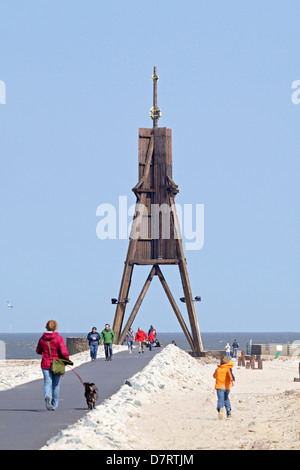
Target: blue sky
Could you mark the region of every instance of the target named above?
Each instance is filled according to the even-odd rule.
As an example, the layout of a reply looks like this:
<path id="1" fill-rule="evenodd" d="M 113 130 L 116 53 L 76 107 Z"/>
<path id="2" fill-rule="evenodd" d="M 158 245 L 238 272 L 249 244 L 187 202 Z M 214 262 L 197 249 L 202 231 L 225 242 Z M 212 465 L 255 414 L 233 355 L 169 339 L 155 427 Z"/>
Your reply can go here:
<path id="1" fill-rule="evenodd" d="M 11 0 L 0 4 L 1 27 L 0 32 L 1 55 L 0 78 L 6 85 L 6 104 L 0 104 L 0 204 L 1 216 L 0 277 L 0 332 L 42 332 L 47 319 L 57 319 L 61 332 L 89 331 L 94 324 L 101 328 L 106 322 L 113 323 L 114 309 L 110 302 L 111 297 L 117 297 L 128 245 L 128 240 L 98 240 L 96 208 L 103 203 L 118 205 L 119 195 L 127 196 L 129 205 L 136 201 L 131 189 L 137 182 L 138 127 L 153 127 L 148 111 L 152 105 L 152 74 L 154 64 L 159 69 L 158 103 L 162 111 L 160 126 L 171 128 L 173 133 L 173 178 L 180 190 L 176 200 L 180 204 L 205 204 L 205 242 L 202 250 L 185 252 L 193 295 L 201 295 L 203 301 L 195 305 L 200 331 L 299 331 L 299 271 L 300 261 L 299 238 L 299 140 L 300 106 L 292 103 L 292 81 L 300 79 L 299 46 L 299 10 L 297 2 L 219 1 L 89 1 L 68 0 L 47 2 Z M 151 323 L 160 331 L 181 331 L 158 280 L 154 278 L 134 325 L 147 329 Z M 150 269 L 135 267 L 128 314 Z M 163 272 L 177 300 L 183 295 L 177 267 L 166 267 Z M 187 319 L 183 304 L 179 302 L 183 315 Z M 15 306 L 7 309 L 7 299 Z"/>

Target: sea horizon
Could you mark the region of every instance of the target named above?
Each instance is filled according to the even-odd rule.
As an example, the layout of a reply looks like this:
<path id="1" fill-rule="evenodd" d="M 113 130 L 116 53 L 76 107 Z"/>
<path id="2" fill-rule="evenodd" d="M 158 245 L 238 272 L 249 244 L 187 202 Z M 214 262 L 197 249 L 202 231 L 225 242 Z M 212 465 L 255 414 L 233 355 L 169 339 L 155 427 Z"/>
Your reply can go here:
<path id="1" fill-rule="evenodd" d="M 272 331 L 268 330 L 254 331 L 255 330 L 249 331 L 243 331 L 245 330 L 237 331 L 238 330 L 207 331 L 202 330 L 199 334 L 217 334 L 222 333 L 227 334 L 225 333 L 249 334 L 253 333 L 254 334 L 275 333 L 286 334 L 284 333 L 296 334 L 300 332 L 296 331 L 287 330 L 281 331 L 276 330 Z M 35 331 L 4 331 L 0 332 L 0 336 L 2 334 L 43 334 L 43 330 Z M 62 331 L 58 330 L 59 334 L 81 334 L 81 335 L 85 334 L 87 335 L 90 331 L 85 332 L 71 331 Z M 160 330 L 159 329 L 160 333 L 166 334 L 164 333 L 170 334 L 174 333 L 175 334 L 185 334 L 181 331 L 164 331 Z M 148 328 L 143 329 L 146 331 Z M 98 327 L 98 331 L 100 330 Z"/>
<path id="2" fill-rule="evenodd" d="M 238 340 L 240 350 L 246 350 L 249 343 L 256 344 L 291 344 L 295 342 L 300 345 L 300 332 L 233 332 L 200 332 L 204 350 L 223 350 L 227 342 L 232 345 L 233 341 Z M 7 333 L 0 333 L 0 344 L 2 344 L 2 350 L 1 359 L 37 359 L 41 357 L 36 354 L 36 345 L 43 332 L 11 332 Z M 174 341 L 178 347 L 184 350 L 191 350 L 190 346 L 183 332 L 161 332 L 157 331 L 157 340 L 164 346 Z M 86 337 L 88 332 L 58 332 L 66 341 L 67 337 Z"/>

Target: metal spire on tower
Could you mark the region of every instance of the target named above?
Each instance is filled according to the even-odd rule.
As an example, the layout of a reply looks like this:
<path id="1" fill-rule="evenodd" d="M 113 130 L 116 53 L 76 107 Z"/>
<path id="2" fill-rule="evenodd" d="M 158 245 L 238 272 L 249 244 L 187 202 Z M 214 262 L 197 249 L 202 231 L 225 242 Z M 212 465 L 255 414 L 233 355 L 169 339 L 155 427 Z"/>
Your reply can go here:
<path id="1" fill-rule="evenodd" d="M 153 128 L 158 127 L 157 123 L 161 116 L 161 111 L 157 105 L 157 83 L 159 79 L 159 77 L 156 72 L 156 66 L 154 66 L 154 72 L 151 78 L 152 78 L 153 84 L 153 107 L 151 107 L 150 112 L 150 116 L 153 121 Z"/>

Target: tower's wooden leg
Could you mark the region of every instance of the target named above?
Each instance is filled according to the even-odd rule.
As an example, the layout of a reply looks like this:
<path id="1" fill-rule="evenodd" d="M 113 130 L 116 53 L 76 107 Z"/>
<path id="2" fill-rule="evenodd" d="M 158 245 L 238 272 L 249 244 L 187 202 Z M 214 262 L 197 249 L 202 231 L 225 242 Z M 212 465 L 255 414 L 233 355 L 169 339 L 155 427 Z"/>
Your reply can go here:
<path id="1" fill-rule="evenodd" d="M 177 318 L 184 333 L 193 351 L 194 351 L 194 343 L 189 331 L 186 325 L 179 309 L 174 298 L 164 277 L 158 265 L 156 267 L 156 273 L 158 276 L 167 296 L 169 300 Z"/>
<path id="2" fill-rule="evenodd" d="M 203 348 L 199 331 L 199 328 L 196 316 L 194 305 L 192 298 L 191 288 L 190 285 L 185 260 L 183 259 L 179 264 L 179 269 L 181 277 L 186 304 L 190 323 L 194 346 L 194 351 L 197 356 L 200 356 Z"/>
<path id="3" fill-rule="evenodd" d="M 180 227 L 176 211 L 176 207 L 174 203 L 174 197 L 170 195 L 170 203 L 173 208 L 171 214 L 173 218 L 174 225 L 177 235 L 177 254 L 180 261 L 179 263 L 179 267 L 187 309 L 190 323 L 194 346 L 193 350 L 198 357 L 203 350 L 203 348 L 200 333 L 195 311 L 189 279 L 184 254 L 182 243 L 182 239 L 180 231 Z"/>
<path id="4" fill-rule="evenodd" d="M 115 338 L 116 344 L 119 344 L 119 339 L 122 326 L 127 303 L 124 302 L 124 299 L 128 298 L 131 281 L 133 269 L 133 265 L 129 265 L 129 262 L 125 262 L 124 270 L 119 293 L 118 302 L 116 309 L 113 327 L 113 330 L 115 334 Z"/>
<path id="5" fill-rule="evenodd" d="M 137 314 L 140 307 L 149 287 L 152 280 L 155 274 L 155 266 L 153 266 L 150 272 L 138 298 L 125 326 L 123 331 L 120 336 L 119 340 L 119 344 L 123 344 L 125 340 L 127 331 L 128 331 L 132 324 Z"/>

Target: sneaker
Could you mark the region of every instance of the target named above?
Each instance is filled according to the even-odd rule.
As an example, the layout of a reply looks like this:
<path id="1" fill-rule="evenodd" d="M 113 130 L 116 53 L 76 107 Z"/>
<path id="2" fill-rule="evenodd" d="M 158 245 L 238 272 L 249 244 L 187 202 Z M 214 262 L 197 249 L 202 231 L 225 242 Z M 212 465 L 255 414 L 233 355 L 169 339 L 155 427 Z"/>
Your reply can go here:
<path id="1" fill-rule="evenodd" d="M 47 396 L 45 400 L 45 402 L 47 410 L 51 411 L 52 409 L 51 400 L 49 396 Z"/>
<path id="2" fill-rule="evenodd" d="M 218 419 L 221 420 L 223 419 L 223 408 L 221 408 L 218 413 Z"/>

